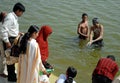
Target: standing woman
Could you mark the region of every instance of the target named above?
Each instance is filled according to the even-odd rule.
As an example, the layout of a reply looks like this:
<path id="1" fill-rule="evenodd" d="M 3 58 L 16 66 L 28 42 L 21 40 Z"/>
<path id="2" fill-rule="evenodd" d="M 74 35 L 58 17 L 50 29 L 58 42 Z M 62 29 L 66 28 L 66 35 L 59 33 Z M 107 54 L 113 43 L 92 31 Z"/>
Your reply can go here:
<path id="1" fill-rule="evenodd" d="M 42 63 L 41 58 L 41 57 L 38 44 L 35 39 L 36 39 L 36 38 L 38 35 L 39 28 L 37 26 L 33 25 L 28 29 L 28 31 L 22 38 L 20 44 L 20 53 L 21 53 L 19 58 L 18 73 L 18 78 L 17 83 L 38 83 L 39 73 L 40 70 L 45 73 L 46 71 Z"/>
<path id="2" fill-rule="evenodd" d="M 37 38 L 36 39 L 39 45 L 41 54 L 41 58 L 43 63 L 46 68 L 47 68 L 48 65 L 48 69 L 49 68 L 53 67 L 48 63 L 47 62 L 48 57 L 49 55 L 48 44 L 48 40 L 47 40 L 49 35 L 52 33 L 52 28 L 49 26 L 45 26 L 47 25 L 43 26 L 42 26 L 39 32 L 39 34 Z"/>

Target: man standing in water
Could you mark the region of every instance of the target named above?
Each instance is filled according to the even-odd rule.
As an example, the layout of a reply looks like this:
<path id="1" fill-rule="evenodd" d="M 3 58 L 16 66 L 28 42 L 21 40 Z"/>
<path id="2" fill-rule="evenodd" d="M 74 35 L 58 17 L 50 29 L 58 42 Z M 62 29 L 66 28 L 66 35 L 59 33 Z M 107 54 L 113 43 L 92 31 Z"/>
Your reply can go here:
<path id="1" fill-rule="evenodd" d="M 103 25 L 99 24 L 98 19 L 99 18 L 93 18 L 92 22 L 93 24 L 93 26 L 91 26 L 90 31 L 90 36 L 89 34 L 90 38 L 90 39 L 87 45 L 90 46 L 93 44 L 94 44 L 101 47 L 102 45 L 103 47 L 103 41 L 102 43 L 103 39 Z"/>
<path id="2" fill-rule="evenodd" d="M 14 40 L 18 35 L 19 34 L 19 30 L 18 17 L 22 16 L 23 12 L 25 11 L 25 7 L 20 3 L 16 3 L 13 8 L 13 12 L 9 13 L 5 18 L 1 28 L 0 30 L 2 39 L 3 41 L 4 46 L 4 50 L 9 49 L 7 48 L 11 48 L 11 46 Z M 15 82 L 16 82 L 17 78 L 16 80 L 15 68 L 15 64 L 11 64 L 13 65 L 7 65 L 8 77 L 8 81 Z"/>
<path id="3" fill-rule="evenodd" d="M 88 26 L 89 28 L 88 23 L 88 15 L 85 13 L 83 13 L 82 16 L 82 20 L 78 25 L 77 33 L 79 34 L 79 38 L 81 39 L 85 39 L 84 40 L 88 38 Z"/>

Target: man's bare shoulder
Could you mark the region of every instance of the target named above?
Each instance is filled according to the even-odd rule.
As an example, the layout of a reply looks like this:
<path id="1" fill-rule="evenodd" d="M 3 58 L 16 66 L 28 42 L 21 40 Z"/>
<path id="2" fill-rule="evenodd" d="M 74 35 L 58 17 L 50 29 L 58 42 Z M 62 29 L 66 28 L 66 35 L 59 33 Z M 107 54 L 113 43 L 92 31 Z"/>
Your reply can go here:
<path id="1" fill-rule="evenodd" d="M 98 25 L 101 27 L 99 28 L 103 28 L 103 25 L 102 24 Z"/>
<path id="2" fill-rule="evenodd" d="M 90 26 L 90 28 L 92 31 L 95 27 L 96 26 Z"/>

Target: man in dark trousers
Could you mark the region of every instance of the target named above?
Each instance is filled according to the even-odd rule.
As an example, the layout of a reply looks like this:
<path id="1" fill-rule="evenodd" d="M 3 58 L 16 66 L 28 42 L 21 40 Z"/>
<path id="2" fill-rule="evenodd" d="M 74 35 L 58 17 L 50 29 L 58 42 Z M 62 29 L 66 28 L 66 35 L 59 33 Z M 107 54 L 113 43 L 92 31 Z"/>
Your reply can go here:
<path id="1" fill-rule="evenodd" d="M 19 34 L 19 30 L 18 17 L 22 16 L 23 12 L 25 12 L 25 8 L 23 4 L 19 3 L 16 3 L 13 8 L 13 12 L 9 13 L 8 14 L 5 18 L 1 28 L 0 31 L 2 35 L 2 37 L 1 35 L 4 45 L 4 50 L 9 49 L 7 48 L 11 48 L 11 46 L 14 40 L 18 35 Z M 8 81 L 16 82 L 17 78 L 16 79 L 15 68 L 15 64 L 11 64 L 13 65 L 7 65 L 8 77 Z"/>
<path id="2" fill-rule="evenodd" d="M 115 57 L 113 55 L 109 55 L 105 58 L 102 58 L 99 60 L 95 69 L 93 72 L 92 77 L 92 83 L 112 83 L 112 81 L 114 78 L 119 69 L 117 63 L 115 61 Z"/>

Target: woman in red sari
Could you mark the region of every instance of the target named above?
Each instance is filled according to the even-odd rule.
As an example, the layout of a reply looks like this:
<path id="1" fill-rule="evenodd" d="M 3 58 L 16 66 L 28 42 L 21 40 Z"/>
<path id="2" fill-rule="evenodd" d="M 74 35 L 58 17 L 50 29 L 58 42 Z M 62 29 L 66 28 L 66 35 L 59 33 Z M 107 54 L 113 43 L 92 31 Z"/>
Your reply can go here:
<path id="1" fill-rule="evenodd" d="M 37 38 L 36 39 L 39 45 L 41 54 L 41 58 L 44 66 L 46 67 L 44 68 L 50 69 L 48 68 L 52 67 L 48 62 L 47 64 L 47 60 L 49 55 L 48 43 L 48 39 L 47 41 L 49 35 L 52 33 L 52 28 L 49 26 L 46 25 L 42 26 L 39 32 L 39 34 Z"/>

